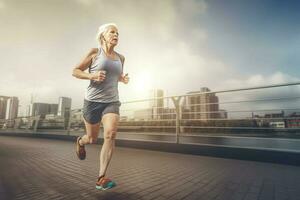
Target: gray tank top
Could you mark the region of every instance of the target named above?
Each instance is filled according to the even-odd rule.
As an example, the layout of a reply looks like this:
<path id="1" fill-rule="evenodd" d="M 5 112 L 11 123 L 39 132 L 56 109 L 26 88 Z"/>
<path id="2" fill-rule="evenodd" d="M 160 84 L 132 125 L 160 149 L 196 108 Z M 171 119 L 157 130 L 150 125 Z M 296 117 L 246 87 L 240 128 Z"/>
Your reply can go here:
<path id="1" fill-rule="evenodd" d="M 104 81 L 99 83 L 95 81 L 91 80 L 89 85 L 86 90 L 85 95 L 85 99 L 89 101 L 107 103 L 119 101 L 118 86 L 118 81 L 120 76 L 122 72 L 122 63 L 118 54 L 118 59 L 116 60 L 109 58 L 105 55 L 104 50 L 100 47 L 99 49 L 98 47 L 98 52 L 89 68 L 89 73 L 94 73 L 100 70 L 105 70 L 106 72 L 106 77 Z"/>

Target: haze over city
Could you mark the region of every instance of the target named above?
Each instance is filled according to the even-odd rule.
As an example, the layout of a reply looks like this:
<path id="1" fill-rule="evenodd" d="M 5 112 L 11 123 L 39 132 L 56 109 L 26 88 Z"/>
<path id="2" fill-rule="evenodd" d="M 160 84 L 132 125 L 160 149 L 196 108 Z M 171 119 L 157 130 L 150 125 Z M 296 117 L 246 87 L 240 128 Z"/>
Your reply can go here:
<path id="1" fill-rule="evenodd" d="M 0 178 L 0 199 L 61 199 L 176 200 L 193 200 L 197 199 L 232 200 L 294 200 L 300 197 L 300 28 L 300 0 L 0 0 Z"/>
<path id="2" fill-rule="evenodd" d="M 95 38 L 97 29 L 102 23 L 113 22 L 119 26 L 120 40 L 116 50 L 126 56 L 125 67 L 125 72 L 129 73 L 131 80 L 129 85 L 119 84 L 120 96 L 122 101 L 126 101 L 141 98 L 147 98 L 148 90 L 155 88 L 163 89 L 167 95 L 182 94 L 191 91 L 196 91 L 203 87 L 208 87 L 212 90 L 246 87 L 299 81 L 300 67 L 300 28 L 298 24 L 300 4 L 296 1 L 264 0 L 243 1 L 233 0 L 222 1 L 218 0 L 178 1 L 180 0 L 152 1 L 91 0 L 43 1 L 34 0 L 28 1 L 6 0 L 0 0 L 0 49 L 1 67 L 0 91 L 1 95 L 20 97 L 21 112 L 25 112 L 26 107 L 30 102 L 32 93 L 36 102 L 56 103 L 59 96 L 72 97 L 72 108 L 80 108 L 83 102 L 84 92 L 89 82 L 76 79 L 71 75 L 73 67 L 85 56 L 91 47 L 98 47 Z M 298 87 L 285 94 L 300 92 Z"/>

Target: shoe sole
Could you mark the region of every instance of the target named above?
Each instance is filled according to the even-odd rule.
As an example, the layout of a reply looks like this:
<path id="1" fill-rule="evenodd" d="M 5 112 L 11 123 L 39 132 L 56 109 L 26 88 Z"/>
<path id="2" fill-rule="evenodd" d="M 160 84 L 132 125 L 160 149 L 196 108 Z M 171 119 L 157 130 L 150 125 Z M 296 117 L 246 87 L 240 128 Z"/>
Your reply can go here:
<path id="1" fill-rule="evenodd" d="M 96 189 L 104 191 L 110 189 L 114 188 L 116 185 L 114 182 L 113 184 L 105 188 L 101 187 L 103 186 L 97 186 L 96 184 Z"/>
<path id="2" fill-rule="evenodd" d="M 76 144 L 76 153 L 77 157 L 81 160 L 85 160 L 86 156 L 83 157 L 85 158 L 81 158 L 79 154 L 79 152 L 77 152 L 77 146 L 79 145 L 79 141 L 81 138 L 80 136 L 78 139 L 77 137 Z"/>

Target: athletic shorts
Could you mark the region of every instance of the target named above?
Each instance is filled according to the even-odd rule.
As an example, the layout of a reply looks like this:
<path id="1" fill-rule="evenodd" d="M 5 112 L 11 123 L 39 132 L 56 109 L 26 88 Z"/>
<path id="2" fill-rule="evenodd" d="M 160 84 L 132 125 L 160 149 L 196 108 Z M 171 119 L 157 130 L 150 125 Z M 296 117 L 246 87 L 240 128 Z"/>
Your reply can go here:
<path id="1" fill-rule="evenodd" d="M 83 112 L 83 116 L 86 121 L 91 124 L 95 124 L 100 122 L 104 114 L 109 113 L 114 113 L 119 115 L 119 108 L 121 105 L 120 101 L 108 103 L 94 102 L 84 99 L 84 103 L 82 111 Z"/>

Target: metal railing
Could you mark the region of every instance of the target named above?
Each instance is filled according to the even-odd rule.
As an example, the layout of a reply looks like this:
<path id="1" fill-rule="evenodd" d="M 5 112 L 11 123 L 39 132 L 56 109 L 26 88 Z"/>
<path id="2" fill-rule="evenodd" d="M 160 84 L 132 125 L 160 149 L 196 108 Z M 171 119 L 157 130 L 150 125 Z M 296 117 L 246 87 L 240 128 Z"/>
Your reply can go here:
<path id="1" fill-rule="evenodd" d="M 184 95 L 160 97 L 122 102 L 119 126 L 119 132 L 123 132 L 135 134 L 149 134 L 174 135 L 176 144 L 180 142 L 180 138 L 189 135 L 236 135 L 276 137 L 292 137 L 296 138 L 300 137 L 300 82 L 277 84 L 257 87 L 253 87 L 225 90 L 188 93 Z M 63 131 L 68 134 L 72 134 L 77 131 L 83 131 L 85 129 L 80 109 L 71 111 L 70 119 L 55 118 L 57 119 L 46 119 L 40 116 L 19 118 L 12 120 L 0 120 L 0 128 L 5 129 L 23 129 L 37 131 L 54 129 Z M 289 92 L 290 88 L 294 91 Z M 250 94 L 251 98 L 247 98 Z"/>

